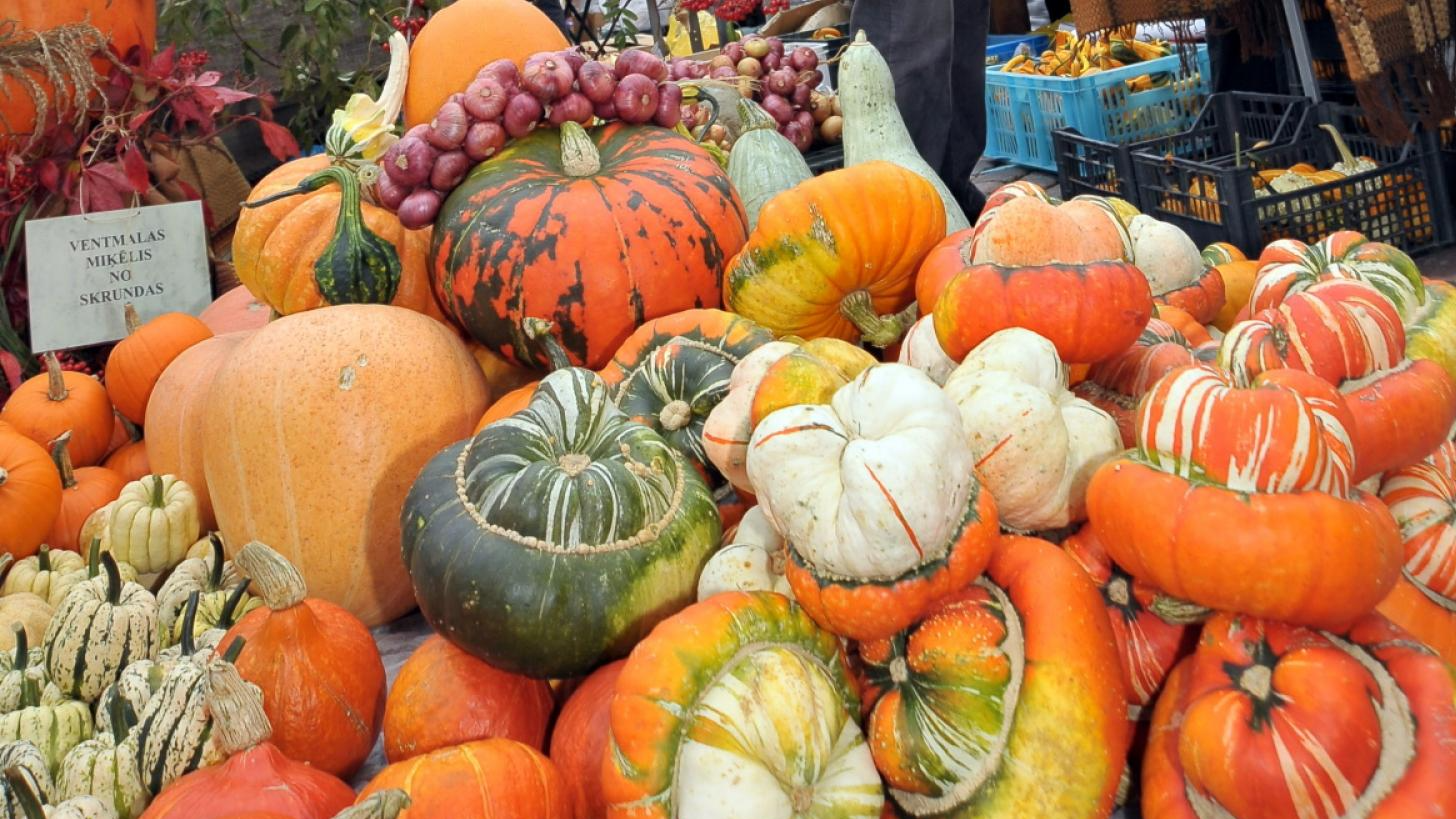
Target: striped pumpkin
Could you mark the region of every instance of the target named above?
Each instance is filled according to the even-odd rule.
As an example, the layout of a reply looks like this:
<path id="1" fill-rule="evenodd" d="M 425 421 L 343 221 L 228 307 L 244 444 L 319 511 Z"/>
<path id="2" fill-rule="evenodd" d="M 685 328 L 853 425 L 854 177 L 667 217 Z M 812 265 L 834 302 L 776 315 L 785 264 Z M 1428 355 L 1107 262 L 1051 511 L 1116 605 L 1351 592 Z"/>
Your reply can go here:
<path id="1" fill-rule="evenodd" d="M 1142 814 L 1151 817 L 1431 817 L 1456 815 L 1456 788 L 1450 787 L 1450 772 L 1456 769 L 1456 679 L 1442 661 L 1378 614 L 1364 616 L 1348 631 L 1338 635 L 1239 615 L 1220 614 L 1206 624 L 1196 653 L 1176 668 L 1155 708 L 1142 779 Z"/>
<path id="2" fill-rule="evenodd" d="M 231 661 L 225 656 L 199 661 L 183 661 L 173 664 L 141 712 L 128 742 L 135 742 L 137 749 L 137 763 L 143 787 L 154 797 L 175 780 L 196 769 L 220 763 L 227 756 L 213 730 L 213 718 L 206 706 L 209 664 Z"/>
<path id="3" fill-rule="evenodd" d="M 403 511 L 403 554 L 422 612 L 436 630 L 467 651 L 504 670 L 539 677 L 571 677 L 624 654 L 658 621 L 692 599 L 698 574 L 721 537 L 720 520 L 708 487 L 683 456 L 656 432 L 629 419 L 610 402 L 607 386 L 593 372 L 567 367 L 545 377 L 526 409 L 441 452 L 428 463 L 411 489 Z"/>
<path id="4" fill-rule="evenodd" d="M 1115 642 L 1096 590 L 1072 560 L 1050 543 L 1032 538 L 1007 537 L 998 545 L 986 578 L 940 602 L 921 623 L 894 637 L 861 645 L 871 707 L 867 731 L 877 767 L 886 780 L 890 796 L 907 815 L 1083 818 L 1106 817 L 1112 808 L 1129 740 L 1126 700 Z"/>
<path id="5" fill-rule="evenodd" d="M 431 246 L 432 272 L 439 302 L 477 341 L 515 363 L 548 364 L 521 332 L 521 321 L 528 316 L 551 320 L 574 365 L 603 367 L 626 338 L 645 321 L 689 308 L 718 306 L 723 268 L 746 240 L 746 215 L 724 170 L 694 142 L 664 129 L 615 123 L 589 131 L 571 122 L 558 129 L 542 129 L 514 143 L 488 162 L 480 163 L 442 205 Z"/>
<path id="6" fill-rule="evenodd" d="M 1291 295 L 1328 280 L 1358 280 L 1370 285 L 1389 300 L 1402 318 L 1408 321 L 1417 315 L 1427 298 L 1418 266 L 1405 253 L 1390 245 L 1371 241 L 1358 232 L 1343 230 L 1331 234 L 1312 246 L 1296 239 L 1281 239 L 1267 245 L 1259 257 L 1260 266 L 1247 307 L 1250 314 L 1277 307 Z"/>
<path id="7" fill-rule="evenodd" d="M 126 662 L 155 658 L 161 646 L 155 597 L 142 586 L 122 579 L 115 559 L 108 551 L 100 557 L 105 574 L 77 585 L 64 599 L 52 619 L 44 638 L 49 676 L 67 695 L 88 703 L 95 702 L 105 688 L 117 679 Z"/>
<path id="8" fill-rule="evenodd" d="M 836 637 L 819 628 L 801 608 L 777 594 L 732 592 L 693 605 L 661 624 L 630 656 L 618 679 L 611 709 L 609 748 L 602 767 L 607 819 L 660 819 L 725 815 L 724 805 L 737 806 L 736 815 L 767 819 L 807 817 L 875 819 L 881 815 L 884 794 L 858 721 L 859 701 Z"/>
<path id="9" fill-rule="evenodd" d="M 1425 283 L 1427 301 L 1411 318 L 1407 325 L 1407 353 L 1411 358 L 1432 360 L 1439 364 L 1456 381 L 1456 286 L 1447 281 L 1427 279 Z"/>
<path id="10" fill-rule="evenodd" d="M 45 758 L 36 746 L 26 741 L 0 743 L 0 771 L 11 770 L 24 779 L 30 790 L 43 799 L 48 799 L 53 790 L 53 781 L 48 769 Z M 12 777 L 0 777 L 0 819 L 28 819 L 19 805 Z"/>
<path id="11" fill-rule="evenodd" d="M 157 593 L 159 627 L 170 643 L 174 627 L 184 612 L 191 591 L 198 591 L 204 594 L 221 591 L 226 595 L 242 579 L 232 562 L 226 559 L 220 533 L 211 532 L 204 541 L 209 552 L 203 557 L 188 558 L 177 565 Z"/>
<path id="12" fill-rule="evenodd" d="M 1381 613 L 1431 647 L 1448 663 L 1456 666 L 1456 515 L 1452 511 L 1456 506 L 1456 445 L 1448 441 L 1431 457 L 1421 462 L 1387 473 L 1381 482 L 1380 495 L 1399 525 L 1404 545 L 1405 560 L 1401 579 L 1396 588 L 1378 607 Z"/>
<path id="13" fill-rule="evenodd" d="M 1138 402 L 1158 380 L 1174 369 L 1195 364 L 1197 345 L 1170 323 L 1156 316 L 1151 318 L 1134 344 L 1112 359 L 1092 365 L 1085 380 L 1072 389 L 1076 395 L 1107 412 L 1116 422 L 1125 448 L 1135 446 L 1134 423 Z"/>
<path id="14" fill-rule="evenodd" d="M 114 700 L 110 707 L 109 730 L 98 732 L 97 736 L 74 747 L 64 758 L 56 783 L 58 799 L 70 799 L 91 796 L 101 800 L 114 811 L 117 819 L 134 819 L 142 814 L 150 798 L 141 783 L 137 761 L 137 743 L 127 739 L 137 717 L 122 700 Z"/>
<path id="15" fill-rule="evenodd" d="M 18 708 L 0 717 L 0 743 L 23 741 L 30 743 L 39 749 L 52 776 L 59 772 L 61 764 L 68 751 L 92 735 L 92 720 L 90 710 L 85 703 L 65 698 L 54 685 L 46 682 L 44 671 L 37 667 L 30 667 L 24 672 L 23 691 Z"/>
<path id="16" fill-rule="evenodd" d="M 21 707 L 21 702 L 25 692 L 24 681 L 30 668 L 44 669 L 44 650 L 40 647 L 31 647 L 24 627 L 16 623 L 13 627 L 15 645 L 12 651 L 0 655 L 0 699 L 0 714 L 9 713 Z"/>

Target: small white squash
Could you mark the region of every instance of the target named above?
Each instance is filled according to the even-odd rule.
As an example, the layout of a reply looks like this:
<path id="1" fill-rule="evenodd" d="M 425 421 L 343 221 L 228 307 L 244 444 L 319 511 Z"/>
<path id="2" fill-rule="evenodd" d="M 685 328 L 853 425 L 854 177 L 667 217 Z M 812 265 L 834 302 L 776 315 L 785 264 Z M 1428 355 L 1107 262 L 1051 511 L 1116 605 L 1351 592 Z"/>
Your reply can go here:
<path id="1" fill-rule="evenodd" d="M 766 516 L 761 506 L 755 506 L 746 512 L 729 542 L 709 560 L 699 578 L 697 599 L 701 601 L 716 594 L 733 591 L 767 591 L 782 594 L 792 599 L 793 593 L 784 575 L 785 545 L 783 539 Z"/>
<path id="2" fill-rule="evenodd" d="M 118 559 L 131 565 L 143 574 L 157 573 L 173 567 L 183 560 L 190 546 L 198 540 L 201 530 L 197 499 L 190 485 L 173 475 L 148 475 L 126 485 L 111 506 L 108 523 L 109 547 Z"/>
<path id="3" fill-rule="evenodd" d="M 902 341 L 897 362 L 914 367 L 929 376 L 935 383 L 943 385 L 947 379 L 957 366 L 957 362 L 946 353 L 940 344 L 935 329 L 933 315 L 925 315 L 913 324 Z"/>

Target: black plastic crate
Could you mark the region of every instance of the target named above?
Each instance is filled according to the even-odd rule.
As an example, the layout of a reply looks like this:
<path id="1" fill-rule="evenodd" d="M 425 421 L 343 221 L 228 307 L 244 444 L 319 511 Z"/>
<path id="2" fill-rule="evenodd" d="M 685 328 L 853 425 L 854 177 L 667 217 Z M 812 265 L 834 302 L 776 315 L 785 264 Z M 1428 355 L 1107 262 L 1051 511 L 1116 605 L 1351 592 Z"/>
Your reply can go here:
<path id="1" fill-rule="evenodd" d="M 844 155 L 842 143 L 815 147 L 805 154 L 806 161 L 812 171 L 817 175 L 833 170 L 842 168 L 844 163 Z"/>
<path id="2" fill-rule="evenodd" d="M 1437 132 L 1438 152 L 1444 172 L 1445 187 L 1448 197 L 1456 198 L 1456 116 L 1444 120 L 1440 125 Z M 1451 207 L 1456 210 L 1456 203 L 1452 203 Z M 1456 213 L 1451 218 L 1456 222 Z"/>
<path id="3" fill-rule="evenodd" d="M 1238 165 L 1223 151 L 1233 135 L 1202 139 L 1196 144 L 1179 143 L 1132 152 L 1131 160 L 1142 212 L 1179 226 L 1199 245 L 1228 240 L 1252 256 L 1276 238 L 1295 238 L 1312 243 L 1339 229 L 1358 230 L 1371 239 L 1393 244 L 1411 253 L 1441 246 L 1456 240 L 1436 135 L 1413 128 L 1408 142 L 1391 147 L 1370 136 L 1359 108 L 1326 102 L 1308 109 L 1292 141 L 1265 146 L 1244 156 Z M 1284 193 L 1256 194 L 1256 169 L 1283 169 L 1304 162 L 1318 169 L 1329 169 L 1341 159 L 1330 137 L 1316 126 L 1323 123 L 1336 126 L 1356 157 L 1371 157 L 1379 167 L 1370 171 Z"/>
<path id="4" fill-rule="evenodd" d="M 1063 198 L 1085 194 L 1118 196 L 1135 205 L 1140 204 L 1131 158 L 1133 150 L 1167 153 L 1208 161 L 1224 154 L 1231 159 L 1235 151 L 1233 135 L 1238 133 L 1242 151 L 1247 151 L 1260 142 L 1280 143 L 1294 140 L 1310 101 L 1300 96 L 1239 92 L 1222 92 L 1210 96 L 1190 129 L 1176 135 L 1120 145 L 1089 138 L 1069 129 L 1053 132 L 1053 146 Z"/>

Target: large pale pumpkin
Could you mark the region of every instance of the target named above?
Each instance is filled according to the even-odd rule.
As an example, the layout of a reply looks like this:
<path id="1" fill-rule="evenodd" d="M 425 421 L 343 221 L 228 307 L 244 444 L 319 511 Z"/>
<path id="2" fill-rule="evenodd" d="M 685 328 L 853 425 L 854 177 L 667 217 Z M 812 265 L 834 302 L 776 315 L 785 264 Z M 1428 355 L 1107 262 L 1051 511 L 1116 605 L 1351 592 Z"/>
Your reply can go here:
<path id="1" fill-rule="evenodd" d="M 205 472 L 218 523 L 231 550 L 256 539 L 272 545 L 300 570 L 312 595 L 341 605 L 371 626 L 394 619 L 413 606 L 413 596 L 400 557 L 400 512 L 410 485 L 426 461 L 443 446 L 467 436 L 486 405 L 488 387 L 461 340 L 442 324 L 410 310 L 380 305 L 344 305 L 299 313 L 276 320 L 241 343 L 217 374 L 203 414 Z"/>

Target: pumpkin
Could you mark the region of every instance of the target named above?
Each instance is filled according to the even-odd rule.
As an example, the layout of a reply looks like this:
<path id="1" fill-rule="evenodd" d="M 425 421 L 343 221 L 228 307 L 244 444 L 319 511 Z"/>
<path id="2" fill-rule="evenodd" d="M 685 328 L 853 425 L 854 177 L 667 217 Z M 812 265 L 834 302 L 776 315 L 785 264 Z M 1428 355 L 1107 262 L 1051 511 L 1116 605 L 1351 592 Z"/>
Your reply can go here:
<path id="1" fill-rule="evenodd" d="M 861 339 L 882 349 L 898 340 L 915 318 L 913 280 L 924 256 L 944 238 L 944 210 L 929 182 L 893 163 L 876 161 L 848 167 L 812 178 L 773 198 L 764 206 L 756 228 L 723 276 L 724 304 L 730 309 L 778 334 L 812 339 L 827 337 L 858 343 Z M 865 209 L 858 195 L 872 189 L 881 206 Z"/>
<path id="2" fill-rule="evenodd" d="M 239 281 L 261 302 L 282 316 L 336 304 L 361 303 L 391 304 L 444 320 L 430 288 L 427 266 L 430 230 L 406 230 L 395 215 L 381 206 L 360 201 L 357 178 L 346 167 L 334 165 L 326 154 L 291 161 L 273 170 L 254 187 L 238 218 L 233 240 L 233 258 Z"/>
<path id="3" fill-rule="evenodd" d="M 654 431 L 629 419 L 611 403 L 605 383 L 590 371 L 566 367 L 545 377 L 526 409 L 437 454 L 420 473 L 405 504 L 402 549 L 425 619 L 461 648 L 503 670 L 535 677 L 571 677 L 622 655 L 657 622 L 690 600 L 702 565 L 719 544 L 721 529 L 716 506 L 704 481 L 679 452 Z"/>
<path id="4" fill-rule="evenodd" d="M 940 345 L 935 329 L 933 315 L 925 315 L 915 322 L 907 332 L 902 342 L 897 359 L 898 363 L 914 367 L 923 372 L 938 384 L 944 385 L 945 381 L 955 369 L 958 362 L 948 356 Z"/>
<path id="5" fill-rule="evenodd" d="M 283 317 L 245 339 L 218 371 L 203 413 L 203 453 L 209 491 L 224 540 L 235 548 L 255 539 L 271 545 L 298 568 L 313 596 L 343 606 L 370 626 L 393 620 L 413 607 L 409 580 L 400 566 L 400 510 L 410 482 L 427 460 L 445 444 L 464 438 L 485 408 L 488 388 L 462 343 L 442 324 L 405 309 L 378 305 L 342 305 Z"/>
<path id="6" fill-rule="evenodd" d="M 991 194 L 962 252 L 969 264 L 994 264 L 1008 266 L 1042 266 L 1052 264 L 1082 264 L 1101 261 L 1132 261 L 1134 253 L 1131 237 L 1122 220 L 1106 200 L 1095 196 L 1057 204 L 1037 185 L 1022 181 L 1001 188 Z"/>
<path id="7" fill-rule="evenodd" d="M 137 717 L 125 701 L 115 698 L 110 704 L 109 726 L 104 732 L 99 726 L 95 737 L 78 744 L 66 754 L 56 781 L 56 791 L 61 799 L 72 799 L 90 796 L 101 800 L 114 811 L 118 819 L 134 819 L 142 814 L 150 797 L 142 785 L 137 766 L 137 744 L 127 740 Z"/>
<path id="8" fill-rule="evenodd" d="M 1357 462 L 1356 481 L 1413 463 L 1449 437 L 1456 420 L 1456 381 L 1435 361 L 1407 359 L 1391 369 L 1362 380 L 1347 383 L 1342 388 L 1354 420 L 1353 432 Z"/>
<path id="9" fill-rule="evenodd" d="M 846 168 L 877 161 L 888 161 L 916 174 L 933 186 L 939 197 L 944 212 L 942 232 L 951 233 L 970 227 L 968 218 L 950 190 L 920 153 L 913 141 L 896 104 L 895 81 L 887 61 L 861 31 L 839 57 L 839 71 L 836 83 L 838 91 L 838 107 L 843 110 L 844 128 L 842 137 Z"/>
<path id="10" fill-rule="evenodd" d="M 1093 363 L 1115 357 L 1133 342 L 1151 317 L 1153 304 L 1147 281 L 1137 267 L 1127 262 L 1111 261 L 1082 264 L 1054 264 L 1014 267 L 978 263 L 962 270 L 947 286 L 935 308 L 935 329 L 942 348 L 951 359 L 958 360 L 995 332 L 1010 327 L 1023 327 L 1051 340 L 1066 363 Z"/>
<path id="11" fill-rule="evenodd" d="M 223 819 L 241 810 L 273 810 L 302 819 L 328 819 L 354 802 L 354 791 L 341 780 L 308 764 L 291 759 L 268 740 L 270 725 L 258 692 L 245 684 L 234 667 L 224 662 L 208 667 L 207 707 L 214 716 L 214 730 L 227 759 L 220 764 L 191 772 L 173 782 L 148 806 L 144 819 Z"/>
<path id="12" fill-rule="evenodd" d="M 53 778 L 59 771 L 64 757 L 73 747 L 92 736 L 92 722 L 90 710 L 86 703 L 66 698 L 45 681 L 45 671 L 37 666 L 25 669 L 22 685 L 23 691 L 16 710 L 0 716 L 0 743 L 24 741 L 34 744 L 40 751 Z"/>
<path id="13" fill-rule="evenodd" d="M 190 486 L 173 475 L 150 475 L 125 485 L 111 507 L 108 518 L 109 546 L 118 559 L 130 564 L 143 574 L 157 573 L 173 567 L 182 561 L 188 548 L 198 539 L 200 528 L 196 498 Z"/>
<path id="14" fill-rule="evenodd" d="M 97 465 L 109 451 L 114 422 L 106 389 L 95 378 L 82 373 L 62 370 L 54 352 L 44 355 L 47 372 L 24 381 L 0 408 L 0 419 L 37 444 L 47 446 L 64 432 L 71 432 L 72 460 L 78 467 Z"/>
<path id="15" fill-rule="evenodd" d="M 1438 816 L 1456 811 L 1456 791 L 1449 786 L 1449 772 L 1456 767 L 1456 746 L 1449 741 L 1456 726 L 1456 681 L 1442 661 L 1377 614 L 1366 615 L 1343 635 L 1221 613 L 1206 624 L 1196 653 L 1177 667 L 1155 709 L 1142 781 L 1143 815 L 1161 817 L 1227 816 L 1394 817 Z"/>
<path id="16" fill-rule="evenodd" d="M 78 553 L 66 551 L 53 551 L 43 543 L 35 555 L 20 560 L 10 567 L 0 588 L 0 596 L 26 592 L 50 601 L 54 584 L 62 575 L 85 568 L 86 560 Z M 53 603 L 59 603 L 60 599 L 54 599 Z"/>
<path id="17" fill-rule="evenodd" d="M 160 649 L 155 598 L 143 586 L 122 580 L 115 558 L 108 552 L 99 556 L 106 575 L 77 585 L 60 603 L 44 637 L 49 678 L 69 696 L 90 703 L 95 702 L 104 689 L 116 680 L 125 664 L 136 659 L 153 659 Z"/>
<path id="18" fill-rule="evenodd" d="M 117 412 L 134 424 L 144 424 L 146 409 L 156 382 L 168 365 L 187 348 L 212 336 L 212 331 L 196 317 L 181 313 L 164 313 L 142 324 L 134 307 L 128 303 L 125 308 L 128 335 L 113 348 L 107 360 L 105 372 L 106 390 Z"/>
<path id="19" fill-rule="evenodd" d="M 258 300 L 246 286 L 238 285 L 218 297 L 199 313 L 198 317 L 216 336 L 259 329 L 268 323 L 273 314 L 269 305 Z"/>
<path id="20" fill-rule="evenodd" d="M 791 341 L 772 341 L 755 350 L 736 365 L 729 380 L 728 391 L 705 420 L 702 435 L 705 455 L 712 464 L 733 486 L 747 491 L 751 490 L 746 468 L 747 446 L 753 427 L 752 412 L 754 399 L 758 388 L 769 368 L 795 350 L 798 345 Z"/>
<path id="21" fill-rule="evenodd" d="M 220 591 L 225 594 L 242 579 L 234 562 L 226 560 L 222 538 L 217 532 L 211 532 L 204 541 L 210 551 L 203 557 L 185 559 L 174 568 L 157 592 L 159 626 L 163 634 L 171 634 L 175 623 L 180 619 L 190 594 L 195 591 L 205 595 Z"/>
<path id="22" fill-rule="evenodd" d="M 964 269 L 972 265 L 971 242 L 974 232 L 971 228 L 949 234 L 926 254 L 915 277 L 915 295 L 919 313 L 923 318 L 933 313 L 936 303 L 951 280 Z"/>
<path id="23" fill-rule="evenodd" d="M 1189 237 L 1177 226 L 1138 214 L 1127 224 L 1133 245 L 1132 260 L 1147 277 L 1155 302 L 1182 308 L 1201 323 L 1212 322 L 1225 303 L 1225 286 L 1218 268 L 1206 264 L 1201 252 Z"/>
<path id="24" fill-rule="evenodd" d="M 53 781 L 43 755 L 35 745 L 25 740 L 0 744 L 0 771 L 7 772 L 5 776 L 0 776 L 0 815 L 8 819 L 23 819 L 25 815 L 19 804 L 19 791 L 24 790 L 35 793 L 42 799 L 48 798 L 53 790 Z"/>
<path id="25" fill-rule="evenodd" d="M 145 426 L 147 433 L 145 441 L 149 465 L 159 474 L 173 474 L 191 486 L 197 499 L 199 525 L 206 530 L 214 528 L 216 523 L 203 462 L 204 426 L 202 422 L 202 412 L 217 373 L 232 352 L 247 336 L 241 333 L 230 333 L 202 341 L 182 353 L 170 364 L 157 381 L 153 394 L 156 400 L 149 403 Z"/>
<path id="26" fill-rule="evenodd" d="M 102 467 L 88 467 L 74 468 L 69 453 L 70 432 L 65 432 L 52 443 L 52 456 L 61 479 L 62 493 L 60 508 L 45 540 L 53 549 L 79 551 L 82 528 L 91 515 L 115 499 L 126 483 L 120 475 Z"/>
<path id="27" fill-rule="evenodd" d="M 1175 369 L 1197 363 L 1195 344 L 1176 328 L 1159 316 L 1154 316 L 1148 323 L 1133 345 L 1111 359 L 1092 366 L 1085 381 L 1076 385 L 1074 393 L 1109 414 L 1116 422 L 1124 447 L 1130 448 L 1136 446 L 1134 423 L 1138 401 L 1163 376 Z M 1167 308 L 1159 307 L 1160 314 Z"/>
<path id="28" fill-rule="evenodd" d="M 1051 342 L 1028 330 L 1014 327 L 996 332 L 970 352 L 945 383 L 944 392 L 956 404 L 977 473 L 994 499 L 1001 527 L 1024 532 L 1050 530 L 1084 520 L 1086 485 L 1097 468 L 1124 448 L 1116 421 L 1107 413 L 1068 391 L 1068 371 Z"/>
<path id="29" fill-rule="evenodd" d="M 665 129 L 616 123 L 587 131 L 572 122 L 559 129 L 541 129 L 516 141 L 489 162 L 480 163 L 441 205 L 432 243 L 432 273 L 441 307 L 477 340 L 513 363 L 545 365 L 548 361 L 522 333 L 522 320 L 530 316 L 552 321 L 573 364 L 600 369 L 627 337 L 645 321 L 693 307 L 717 306 L 724 267 L 746 239 L 746 216 L 726 174 L 704 150 L 688 139 Z"/>
<path id="30" fill-rule="evenodd" d="M 43 670 L 44 664 L 44 649 L 38 646 L 32 648 L 24 626 L 21 622 L 14 622 L 11 627 L 13 649 L 0 655 L 0 688 L 0 713 L 9 713 L 21 707 L 21 701 L 25 693 L 25 682 L 29 669 L 33 667 Z"/>
<path id="31" fill-rule="evenodd" d="M 572 793 L 576 819 L 601 819 L 605 816 L 606 804 L 602 791 L 602 763 L 610 737 L 611 705 L 617 681 L 626 665 L 626 660 L 619 660 L 599 668 L 580 683 L 563 704 L 552 731 L 549 757 L 562 774 L 567 787 Z"/>
<path id="32" fill-rule="evenodd" d="M 835 393 L 829 405 L 795 405 L 773 412 L 755 427 L 748 449 L 747 469 L 762 509 L 789 544 L 788 579 L 797 600 L 817 623 L 834 633 L 856 640 L 884 638 L 916 621 L 937 599 L 966 586 L 986 565 L 997 531 L 996 504 L 973 470 L 974 462 L 956 406 L 926 375 L 900 364 L 882 364 L 867 369 Z"/>
<path id="33" fill-rule="evenodd" d="M 129 441 L 116 449 L 103 460 L 102 466 L 114 472 L 129 482 L 138 480 L 151 472 L 147 455 L 145 442 L 139 437 L 134 440 Z"/>
<path id="34" fill-rule="evenodd" d="M 243 640 L 237 640 L 230 644 L 227 652 L 220 656 L 199 656 L 172 663 L 163 669 L 162 680 L 149 698 L 128 741 L 134 737 L 137 744 L 138 768 L 143 786 L 153 798 L 182 776 L 192 771 L 221 763 L 227 756 L 215 728 L 215 719 L 207 704 L 211 667 L 232 662 L 243 649 Z"/>
<path id="35" fill-rule="evenodd" d="M 407 791 L 412 807 L 399 814 L 400 819 L 431 819 L 444 816 L 453 819 L 573 819 L 571 796 L 557 768 L 539 751 L 509 739 L 493 738 L 449 747 L 389 765 L 373 778 L 361 792 L 360 801 L 379 791 L 396 788 Z"/>
<path id="36" fill-rule="evenodd" d="M 1408 321 L 1415 316 L 1426 299 L 1423 283 L 1418 267 L 1404 252 L 1388 244 L 1370 241 L 1357 231 L 1343 230 L 1332 233 L 1315 245 L 1308 245 L 1296 239 L 1281 239 L 1267 245 L 1259 257 L 1260 267 L 1248 304 L 1250 314 L 1278 306 L 1292 294 L 1309 288 L 1318 282 L 1333 279 L 1355 279 L 1370 285 L 1392 302 L 1402 319 Z"/>
<path id="37" fill-rule="evenodd" d="M 1391 471 L 1383 476 L 1379 492 L 1399 527 L 1404 545 L 1404 561 L 1401 580 L 1377 609 L 1386 617 L 1433 649 L 1448 663 L 1456 665 L 1456 516 L 1451 512 L 1456 503 L 1456 465 L 1451 458 L 1456 452 L 1456 445 L 1448 441 L 1442 446 L 1446 458 L 1432 458 Z"/>
<path id="38" fill-rule="evenodd" d="M 484 375 L 492 395 L 503 396 L 528 384 L 532 384 L 539 379 L 540 373 L 521 367 L 515 366 L 477 342 L 470 340 L 467 344 L 467 348 Z"/>
<path id="39" fill-rule="evenodd" d="M 1093 477 L 1087 496 L 1092 531 L 1119 566 L 1170 595 L 1203 606 L 1322 627 L 1341 627 L 1374 607 L 1389 591 L 1400 571 L 1400 534 L 1384 504 L 1352 487 L 1353 463 L 1349 413 L 1337 391 L 1314 376 L 1289 370 L 1264 373 L 1248 388 L 1237 388 L 1220 372 L 1192 366 L 1170 372 L 1143 400 L 1137 424 L 1137 452 L 1103 466 Z"/>
<path id="40" fill-rule="evenodd" d="M 760 211 L 766 203 L 782 192 L 812 178 L 814 174 L 799 149 L 778 131 L 778 123 L 752 99 L 740 99 L 737 105 L 738 118 L 743 125 L 728 157 L 727 172 L 744 205 L 749 231 L 756 227 Z"/>
<path id="41" fill-rule="evenodd" d="M 836 637 L 818 627 L 803 609 L 778 594 L 733 592 L 695 604 L 659 625 L 633 652 L 619 676 L 611 706 L 609 748 L 602 760 L 602 791 L 610 819 L 739 816 L 772 819 L 825 816 L 874 818 L 880 816 L 884 797 L 865 738 L 858 725 L 859 699 Z"/>
<path id="42" fill-rule="evenodd" d="M 786 545 L 783 538 L 768 519 L 761 507 L 756 506 L 747 511 L 733 533 L 724 538 L 724 546 L 710 558 L 698 580 L 697 600 L 701 601 L 720 593 L 732 591 L 771 591 L 792 598 L 793 593 L 786 576 Z"/>
<path id="43" fill-rule="evenodd" d="M 76 585 L 104 575 L 104 571 L 100 558 L 102 552 L 106 550 L 101 537 L 91 536 L 86 558 L 77 565 L 61 556 L 75 554 L 68 552 L 56 552 L 51 555 L 53 561 L 61 558 L 68 570 L 51 574 L 46 600 L 51 607 L 58 607 Z M 138 578 L 137 572 L 128 562 L 117 561 L 118 572 L 123 583 L 135 583 Z M 93 515 L 86 526 L 91 527 L 96 520 L 106 521 L 106 506 Z"/>
<path id="44" fill-rule="evenodd" d="M 409 53 L 410 67 L 404 102 L 405 127 L 429 122 L 451 94 L 464 91 L 481 67 L 497 59 L 510 59 L 520 69 L 527 57 L 538 52 L 564 50 L 569 45 L 556 25 L 536 7 L 523 0 L 462 0 L 431 15 L 428 22 L 415 36 Z"/>
<path id="45" fill-rule="evenodd" d="M 501 671 L 471 656 L 438 635 L 431 635 L 415 650 L 400 668 L 385 704 L 383 724 L 385 758 L 392 763 L 454 745 L 494 737 L 508 738 L 541 750 L 554 706 L 550 686 L 543 681 Z"/>
<path id="46" fill-rule="evenodd" d="M 0 430 L 0 551 L 17 558 L 27 559 L 36 552 L 50 531 L 62 505 L 62 485 L 58 471 L 43 447 L 15 430 Z M 6 589 L 10 587 L 7 577 Z"/>
<path id="47" fill-rule="evenodd" d="M 871 707 L 867 728 L 871 750 L 893 800 L 908 815 L 1104 817 L 1112 808 L 1129 739 L 1126 700 L 1114 637 L 1094 586 L 1069 557 L 1046 541 L 1008 536 L 997 547 L 986 578 L 938 603 L 921 622 L 904 633 L 860 646 Z M 1064 753 L 1069 744 L 1081 750 L 1072 757 Z"/>
<path id="48" fill-rule="evenodd" d="M 252 647 L 235 661 L 242 676 L 262 689 L 274 745 L 291 758 L 344 778 L 353 774 L 364 761 L 377 738 L 385 703 L 385 672 L 376 644 L 364 624 L 342 607 L 324 600 L 307 597 L 303 579 L 292 565 L 262 543 L 245 544 L 236 557 L 237 566 L 251 581 L 264 606 L 248 613 L 223 638 L 224 646 L 241 637 Z"/>
<path id="49" fill-rule="evenodd" d="M 1209 323 L 1225 333 L 1236 323 L 1239 315 L 1246 307 L 1253 290 L 1254 284 L 1261 266 L 1257 260 L 1236 260 L 1221 264 L 1215 267 L 1224 284 L 1225 302 Z"/>
<path id="50" fill-rule="evenodd" d="M 19 626 L 27 645 L 39 646 L 54 615 L 54 608 L 34 593 L 18 592 L 0 598 L 0 623 L 11 623 Z M 0 651 L 10 652 L 19 645 L 19 634 L 0 629 Z"/>

